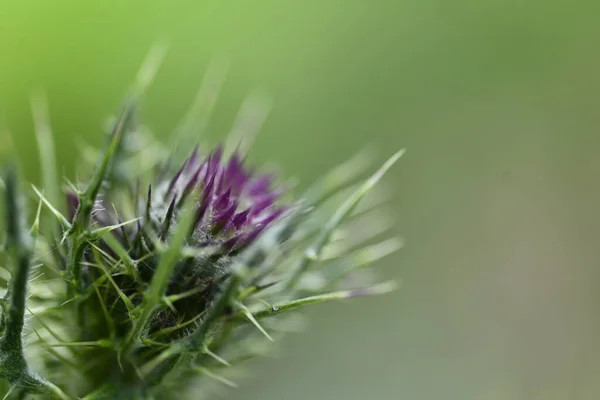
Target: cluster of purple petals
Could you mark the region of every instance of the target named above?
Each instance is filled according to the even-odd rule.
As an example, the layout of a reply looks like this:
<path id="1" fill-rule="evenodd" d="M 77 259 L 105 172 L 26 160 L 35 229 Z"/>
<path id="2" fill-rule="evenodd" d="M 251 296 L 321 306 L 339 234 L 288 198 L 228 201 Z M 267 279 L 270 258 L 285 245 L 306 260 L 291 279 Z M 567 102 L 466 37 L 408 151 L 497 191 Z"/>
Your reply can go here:
<path id="1" fill-rule="evenodd" d="M 176 219 L 175 213 L 191 193 L 199 193 L 196 209 L 194 225 L 195 236 L 200 246 L 215 243 L 222 244 L 224 249 L 228 252 L 240 249 L 251 243 L 271 224 L 285 213 L 286 209 L 276 204 L 282 193 L 280 188 L 275 188 L 272 175 L 257 174 L 245 168 L 239 154 L 233 153 L 227 160 L 223 154 L 223 149 L 219 146 L 203 159 L 196 148 L 168 182 L 164 182 L 158 195 L 162 201 L 154 201 L 151 187 L 148 188 L 148 200 L 153 204 L 168 204 L 167 208 L 160 211 L 166 221 L 171 218 Z"/>

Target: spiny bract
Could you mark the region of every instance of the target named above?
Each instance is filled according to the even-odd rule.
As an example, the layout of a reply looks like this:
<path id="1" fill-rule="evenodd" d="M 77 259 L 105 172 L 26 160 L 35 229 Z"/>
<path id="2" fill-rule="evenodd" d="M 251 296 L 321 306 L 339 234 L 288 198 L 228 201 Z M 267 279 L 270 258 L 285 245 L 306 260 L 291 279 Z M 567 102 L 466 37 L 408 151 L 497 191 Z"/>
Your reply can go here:
<path id="1" fill-rule="evenodd" d="M 9 396 L 66 399 L 164 399 L 197 398 L 214 392 L 210 381 L 231 386 L 232 367 L 263 352 L 263 344 L 290 327 L 283 314 L 307 304 L 387 292 L 394 286 L 389 283 L 355 288 L 350 278 L 362 268 L 400 247 L 397 239 L 376 240 L 390 226 L 379 217 L 382 196 L 364 198 L 403 152 L 399 152 L 363 183 L 355 181 L 365 162 L 360 156 L 335 169 L 294 201 L 273 175 L 248 167 L 244 146 L 218 147 L 208 152 L 196 149 L 177 166 L 177 160 L 155 150 L 161 147 L 135 123 L 134 113 L 144 85 L 139 85 L 115 122 L 107 145 L 85 185 L 70 184 L 63 200 L 46 197 L 58 183 L 45 173 L 44 190 L 33 189 L 40 200 L 31 229 L 26 228 L 26 216 L 15 173 L 8 169 L 5 175 L 6 243 L 4 256 L 7 291 L 1 302 L 0 373 L 9 383 Z M 52 151 L 40 143 L 41 159 L 54 162 Z M 128 151 L 131 141 L 142 138 L 145 142 L 138 150 Z"/>

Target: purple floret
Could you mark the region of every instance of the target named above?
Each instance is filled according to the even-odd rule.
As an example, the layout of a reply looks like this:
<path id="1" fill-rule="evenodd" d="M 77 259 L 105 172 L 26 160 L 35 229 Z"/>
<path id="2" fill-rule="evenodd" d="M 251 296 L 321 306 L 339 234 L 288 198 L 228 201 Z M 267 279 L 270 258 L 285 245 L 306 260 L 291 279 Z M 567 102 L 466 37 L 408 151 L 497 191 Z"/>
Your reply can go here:
<path id="1" fill-rule="evenodd" d="M 228 252 L 241 249 L 251 243 L 271 224 L 283 215 L 286 209 L 277 203 L 282 194 L 280 189 L 274 187 L 274 180 L 272 176 L 255 173 L 244 167 L 241 157 L 235 153 L 227 160 L 223 157 L 223 149 L 219 146 L 203 158 L 196 148 L 171 179 L 159 184 L 160 190 L 148 190 L 148 197 L 144 208 L 149 206 L 153 218 L 162 221 L 177 217 L 173 210 L 173 204 L 181 205 L 192 192 L 199 189 L 200 196 L 197 202 L 196 219 L 194 223 L 194 236 L 198 242 L 194 244 L 200 246 L 222 244 Z"/>

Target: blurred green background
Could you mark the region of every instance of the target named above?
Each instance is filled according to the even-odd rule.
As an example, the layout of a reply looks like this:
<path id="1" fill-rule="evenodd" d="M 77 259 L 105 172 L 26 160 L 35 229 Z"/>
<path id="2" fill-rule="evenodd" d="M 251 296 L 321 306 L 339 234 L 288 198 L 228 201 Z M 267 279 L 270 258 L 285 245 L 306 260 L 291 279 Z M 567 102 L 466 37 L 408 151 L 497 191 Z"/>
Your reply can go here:
<path id="1" fill-rule="evenodd" d="M 251 377 L 242 381 L 242 388 L 227 393 L 229 399 L 408 399 L 412 400 L 593 399 L 600 398 L 600 338 L 598 249 L 600 152 L 599 74 L 600 4 L 593 1 L 408 0 L 200 1 L 83 1 L 1 0 L 0 5 L 0 125 L 12 131 L 12 145 L 6 132 L 0 133 L 0 156 L 5 159 L 19 153 L 28 180 L 40 179 L 29 100 L 40 87 L 47 92 L 61 169 L 72 178 L 77 155 L 73 138 L 82 137 L 93 144 L 101 144 L 104 120 L 115 110 L 151 45 L 162 38 L 170 43 L 169 53 L 145 104 L 145 122 L 165 140 L 192 101 L 211 58 L 222 55 L 231 59 L 231 68 L 207 133 L 214 142 L 226 135 L 246 94 L 257 88 L 274 98 L 274 108 L 253 149 L 254 158 L 279 164 L 288 176 L 296 176 L 304 185 L 368 144 L 378 149 L 381 161 L 402 146 L 410 150 L 386 180 L 394 189 L 393 219 L 407 247 L 376 265 L 382 277 L 401 279 L 403 288 L 392 295 L 308 309 L 312 327 L 303 334 L 287 336 L 274 357 L 250 364 Z"/>

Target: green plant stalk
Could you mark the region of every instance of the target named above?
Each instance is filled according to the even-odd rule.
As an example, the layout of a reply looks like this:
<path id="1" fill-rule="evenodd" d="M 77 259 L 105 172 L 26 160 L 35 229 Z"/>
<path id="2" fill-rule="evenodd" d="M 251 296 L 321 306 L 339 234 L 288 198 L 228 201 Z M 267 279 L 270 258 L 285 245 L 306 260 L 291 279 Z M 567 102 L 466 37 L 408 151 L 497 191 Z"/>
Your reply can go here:
<path id="1" fill-rule="evenodd" d="M 99 192 L 104 181 L 108 175 L 114 159 L 121 145 L 128 126 L 131 121 L 135 107 L 135 101 L 130 101 L 125 104 L 111 132 L 111 138 L 101 160 L 93 174 L 89 184 L 84 192 L 78 194 L 79 205 L 76 211 L 70 228 L 66 235 L 69 240 L 69 251 L 67 271 L 65 277 L 68 284 L 67 294 L 69 299 L 74 299 L 74 306 L 78 324 L 82 329 L 85 325 L 85 317 L 81 305 L 81 297 L 83 293 L 83 283 L 81 275 L 82 269 L 82 259 L 92 237 L 89 228 L 93 208 Z"/>
<path id="2" fill-rule="evenodd" d="M 132 100 L 125 105 L 111 132 L 111 138 L 102 158 L 95 170 L 88 186 L 84 192 L 78 195 L 79 205 L 74 216 L 71 228 L 66 235 L 71 238 L 68 271 L 74 296 L 81 296 L 81 262 L 87 243 L 92 211 L 100 189 L 109 172 L 113 160 L 121 145 L 128 126 L 131 120 L 135 107 L 135 103 Z"/>
<path id="3" fill-rule="evenodd" d="M 24 316 L 26 305 L 27 285 L 34 245 L 33 240 L 28 234 L 24 224 L 25 217 L 21 198 L 18 192 L 18 183 L 14 172 L 10 171 L 6 178 L 6 214 L 7 234 L 6 247 L 13 262 L 13 270 L 6 296 L 2 300 L 2 324 L 3 332 L 0 341 L 0 375 L 6 379 L 12 384 L 27 391 L 48 395 L 54 398 L 64 400 L 71 399 L 65 393 L 53 384 L 33 374 L 29 369 L 23 353 L 22 332 L 24 324 Z"/>

